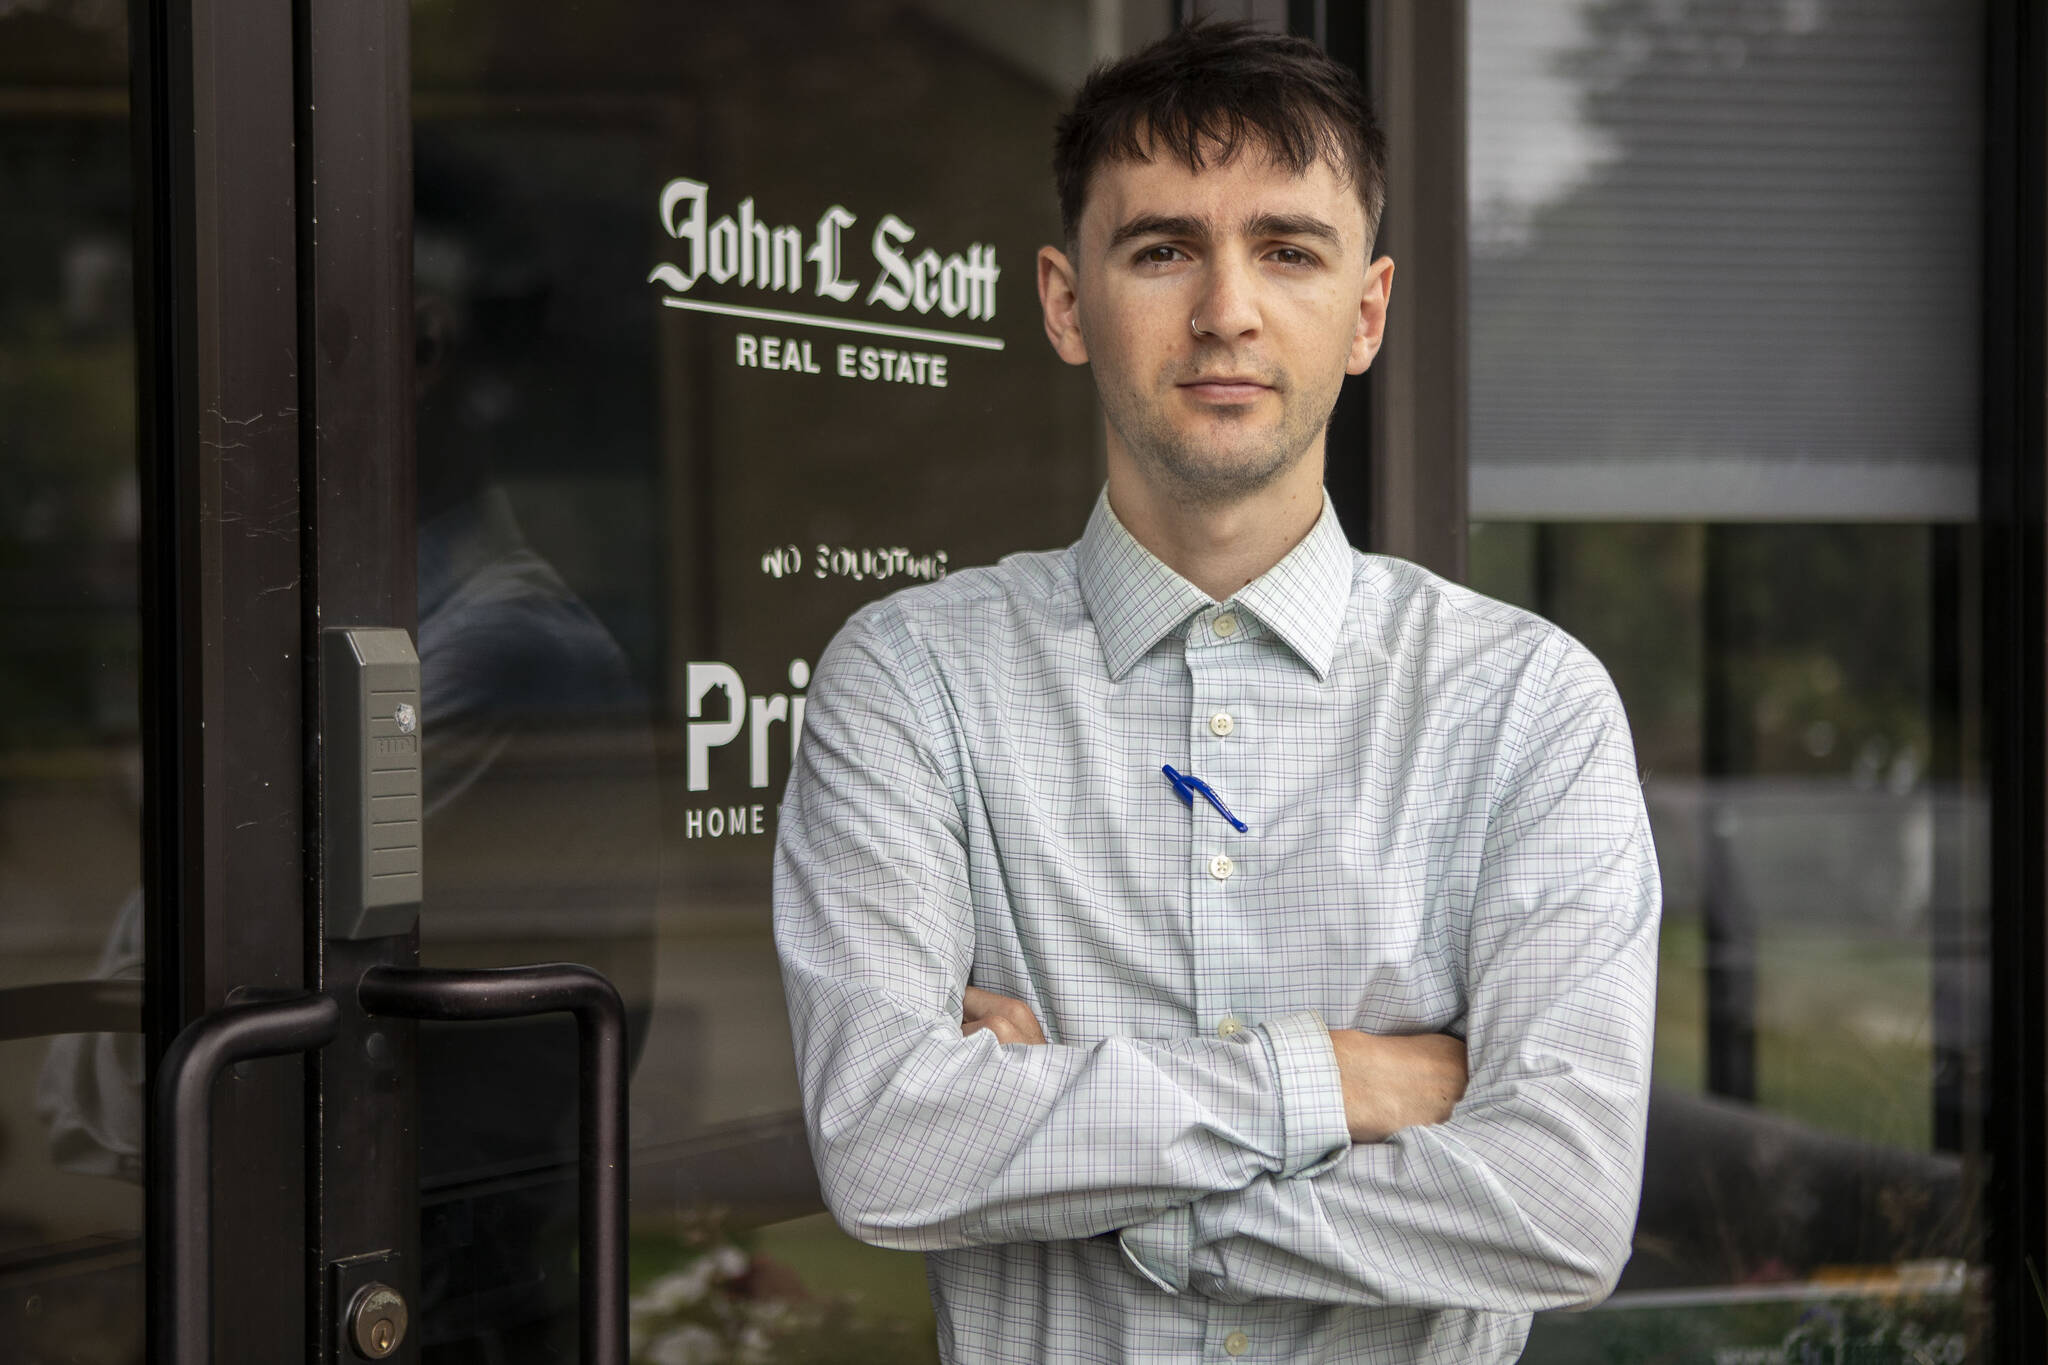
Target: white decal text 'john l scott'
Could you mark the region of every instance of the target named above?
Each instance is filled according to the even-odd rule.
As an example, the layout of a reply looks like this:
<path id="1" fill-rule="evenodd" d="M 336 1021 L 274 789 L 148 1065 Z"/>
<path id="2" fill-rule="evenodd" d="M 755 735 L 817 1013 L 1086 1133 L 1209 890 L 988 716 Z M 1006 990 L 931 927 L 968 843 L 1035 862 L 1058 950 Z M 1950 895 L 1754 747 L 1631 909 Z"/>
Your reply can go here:
<path id="1" fill-rule="evenodd" d="M 752 197 L 740 200 L 734 214 L 708 219 L 708 184 L 681 177 L 669 181 L 659 200 L 662 227 L 686 248 L 682 263 L 660 263 L 649 276 L 679 293 L 689 291 L 700 279 L 796 293 L 802 289 L 806 263 L 812 268 L 814 293 L 841 302 L 850 301 L 862 286 L 859 280 L 846 278 L 842 234 L 857 223 L 857 217 L 839 204 L 827 208 L 809 233 L 796 226 L 767 224 L 757 217 Z M 942 257 L 930 247 L 911 255 L 916 230 L 895 214 L 884 215 L 869 238 L 870 250 L 880 270 L 863 301 L 895 310 L 991 321 L 996 311 L 995 285 L 1000 275 L 993 246 L 979 243 Z"/>

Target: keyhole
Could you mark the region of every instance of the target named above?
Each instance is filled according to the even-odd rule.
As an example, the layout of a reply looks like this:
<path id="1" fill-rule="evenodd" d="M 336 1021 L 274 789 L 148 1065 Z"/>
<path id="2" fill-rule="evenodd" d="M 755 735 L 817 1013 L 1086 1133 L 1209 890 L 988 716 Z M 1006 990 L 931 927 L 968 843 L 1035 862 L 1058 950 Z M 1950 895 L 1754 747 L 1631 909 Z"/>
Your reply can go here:
<path id="1" fill-rule="evenodd" d="M 374 1283 L 362 1287 L 352 1299 L 347 1315 L 349 1343 L 355 1355 L 362 1359 L 381 1360 L 394 1354 L 405 1337 L 407 1325 L 407 1308 L 401 1295 L 388 1285 Z"/>

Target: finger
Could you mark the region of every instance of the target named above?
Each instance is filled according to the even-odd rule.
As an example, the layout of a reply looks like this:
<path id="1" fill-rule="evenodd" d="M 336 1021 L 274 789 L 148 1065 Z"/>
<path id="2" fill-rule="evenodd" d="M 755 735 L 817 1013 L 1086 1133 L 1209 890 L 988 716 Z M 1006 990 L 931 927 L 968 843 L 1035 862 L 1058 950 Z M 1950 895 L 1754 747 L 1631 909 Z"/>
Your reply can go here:
<path id="1" fill-rule="evenodd" d="M 964 1015 L 971 1019 L 985 1016 L 991 1013 L 998 1002 L 1005 998 L 994 993 L 968 985 L 965 989 L 963 1000 Z"/>

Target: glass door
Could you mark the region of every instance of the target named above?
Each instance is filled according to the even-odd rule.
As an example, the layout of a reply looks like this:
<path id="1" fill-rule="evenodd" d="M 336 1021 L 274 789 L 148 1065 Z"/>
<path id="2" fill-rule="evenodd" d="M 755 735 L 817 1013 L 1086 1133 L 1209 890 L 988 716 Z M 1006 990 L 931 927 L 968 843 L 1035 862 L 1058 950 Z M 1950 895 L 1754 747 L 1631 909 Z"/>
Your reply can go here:
<path id="1" fill-rule="evenodd" d="M 0 301 L 0 938 L 0 1359 L 114 1362 L 137 1359 L 143 1338 L 142 863 L 139 679 L 142 655 L 136 573 L 140 522 L 135 460 L 135 342 L 126 23 L 118 7 L 93 11 L 0 10 Z"/>
<path id="2" fill-rule="evenodd" d="M 1075 536 L 1102 476 L 1092 391 L 1040 343 L 1031 257 L 1057 228 L 1045 152 L 1060 102 L 1091 64 L 1165 31 L 1166 6 L 956 4 L 619 6 L 595 15 L 540 5 L 309 5 L 251 16 L 199 0 L 135 9 L 132 35 L 100 6 L 17 7 L 2 14 L 9 202 L 5 347 L 9 615 L 22 646 L 4 760 L 9 1140 L 0 1153 L 9 1359 L 592 1359 L 592 1279 L 631 1264 L 632 1359 L 926 1359 L 935 1348 L 920 1262 L 855 1246 L 823 1216 L 805 1144 L 768 917 L 769 854 L 812 661 L 851 610 L 900 586 Z M 595 1198 L 592 1079 L 615 1041 L 631 1079 L 629 1209 Z M 532 1018 L 479 973 L 566 960 L 584 967 Z"/>
<path id="3" fill-rule="evenodd" d="M 632 1020 L 632 1325 L 636 1359 L 900 1361 L 936 1358 L 922 1261 L 854 1244 L 822 1212 L 808 1154 L 769 912 L 771 849 L 812 665 L 850 612 L 901 587 L 1075 537 L 1102 478 L 1093 390 L 1043 343 L 1033 255 L 1058 232 L 1048 167 L 1052 125 L 1067 93 L 1093 63 L 1166 31 L 1167 5 L 888 3 L 622 4 L 598 12 L 524 3 L 418 5 L 412 24 L 415 314 L 418 325 L 419 639 L 427 693 L 424 962 L 466 966 L 560 956 L 600 966 L 620 986 Z M 570 1334 L 567 1038 L 534 1029 L 422 1033 L 423 1343 L 430 1359 L 557 1359 Z"/>
<path id="4" fill-rule="evenodd" d="M 0 816 L 0 1036 L 1 1356 L 28 1361 L 169 1361 L 175 1303 L 219 1359 L 301 1358 L 308 1344 L 306 1093 L 300 1062 L 247 1056 L 196 1098 L 192 1131 L 212 1129 L 212 1147 L 170 1141 L 158 1108 L 173 1040 L 192 1020 L 307 992 L 302 899 L 301 607 L 292 16 L 286 11 L 221 16 L 209 6 L 13 5 L 0 12 L 0 180 L 7 202 L 0 302 L 0 466 L 8 509 L 0 523 L 0 610 L 7 624 Z M 221 1198 L 167 1209 L 166 1166 L 181 1154 L 202 1198 L 210 1176 Z M 187 1232 L 205 1237 L 198 1260 L 169 1254 Z"/>

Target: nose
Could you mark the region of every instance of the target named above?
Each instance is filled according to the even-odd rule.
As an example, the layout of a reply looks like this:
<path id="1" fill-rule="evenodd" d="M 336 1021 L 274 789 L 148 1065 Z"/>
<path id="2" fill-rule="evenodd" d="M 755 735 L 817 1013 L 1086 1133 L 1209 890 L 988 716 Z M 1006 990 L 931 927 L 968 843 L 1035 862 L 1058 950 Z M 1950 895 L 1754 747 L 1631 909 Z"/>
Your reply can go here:
<path id="1" fill-rule="evenodd" d="M 1197 300 L 1192 325 L 1197 333 L 1228 341 L 1255 336 L 1262 322 L 1256 292 L 1256 282 L 1249 264 L 1221 256 L 1211 259 L 1203 276 L 1203 289 Z"/>

